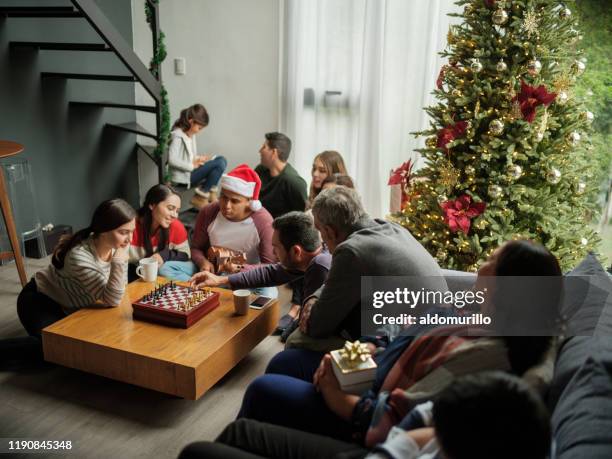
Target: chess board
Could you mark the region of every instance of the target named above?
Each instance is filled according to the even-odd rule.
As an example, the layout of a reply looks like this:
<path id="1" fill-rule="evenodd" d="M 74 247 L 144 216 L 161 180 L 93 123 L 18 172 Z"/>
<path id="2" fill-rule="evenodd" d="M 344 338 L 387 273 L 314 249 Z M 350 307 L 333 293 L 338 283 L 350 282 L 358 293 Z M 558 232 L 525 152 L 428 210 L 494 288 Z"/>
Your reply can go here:
<path id="1" fill-rule="evenodd" d="M 214 309 L 219 306 L 219 293 L 209 290 L 205 291 L 195 290 L 173 283 L 164 285 L 145 295 L 138 300 L 132 303 L 133 313 L 133 318 L 146 321 L 154 322 L 175 327 L 188 328 Z"/>

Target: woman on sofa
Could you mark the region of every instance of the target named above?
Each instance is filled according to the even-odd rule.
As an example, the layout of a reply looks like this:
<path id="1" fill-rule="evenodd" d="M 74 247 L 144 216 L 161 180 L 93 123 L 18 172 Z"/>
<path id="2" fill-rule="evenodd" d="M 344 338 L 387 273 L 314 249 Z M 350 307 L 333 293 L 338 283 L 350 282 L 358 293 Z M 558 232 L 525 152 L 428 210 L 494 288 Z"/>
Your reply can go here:
<path id="1" fill-rule="evenodd" d="M 391 426 L 398 422 L 414 404 L 430 399 L 464 372 L 500 370 L 519 375 L 540 362 L 551 344 L 552 338 L 548 336 L 518 337 L 489 337 L 465 336 L 466 328 L 457 327 L 439 331 L 434 336 L 399 337 L 377 359 L 379 369 L 372 389 L 360 397 L 343 392 L 332 370 L 330 355 L 325 355 L 313 376 L 300 361 L 300 349 L 283 351 L 272 360 L 266 374 L 254 380 L 248 387 L 238 416 L 334 437 L 338 439 L 364 441 L 367 433 L 366 446 L 383 440 Z M 479 276 L 561 276 L 561 270 L 555 257 L 541 245 L 526 241 L 511 241 L 496 250 L 478 272 Z M 375 410 L 385 413 L 386 418 L 380 419 L 375 427 L 368 432 Z M 552 293 L 548 307 L 556 309 L 560 295 Z M 423 364 L 424 357 L 430 359 L 428 365 Z M 285 374 L 272 374 L 270 370 L 280 372 Z"/>

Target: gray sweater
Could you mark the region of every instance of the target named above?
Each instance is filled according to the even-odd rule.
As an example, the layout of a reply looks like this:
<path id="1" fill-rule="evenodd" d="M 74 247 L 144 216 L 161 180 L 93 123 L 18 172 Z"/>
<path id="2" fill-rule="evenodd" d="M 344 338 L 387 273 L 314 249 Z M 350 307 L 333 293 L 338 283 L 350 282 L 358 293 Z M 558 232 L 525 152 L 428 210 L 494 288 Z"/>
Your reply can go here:
<path id="1" fill-rule="evenodd" d="M 301 347 L 322 351 L 333 350 L 346 339 L 356 340 L 361 336 L 361 276 L 419 276 L 419 285 L 407 285 L 411 290 L 423 288 L 445 292 L 447 287 L 443 274 L 437 263 L 418 241 L 404 228 L 394 223 L 367 217 L 360 221 L 346 240 L 337 246 L 333 254 L 332 264 L 326 284 L 314 294 L 318 301 L 313 305 L 307 327 L 307 336 L 297 330 L 290 336 L 286 347 Z"/>

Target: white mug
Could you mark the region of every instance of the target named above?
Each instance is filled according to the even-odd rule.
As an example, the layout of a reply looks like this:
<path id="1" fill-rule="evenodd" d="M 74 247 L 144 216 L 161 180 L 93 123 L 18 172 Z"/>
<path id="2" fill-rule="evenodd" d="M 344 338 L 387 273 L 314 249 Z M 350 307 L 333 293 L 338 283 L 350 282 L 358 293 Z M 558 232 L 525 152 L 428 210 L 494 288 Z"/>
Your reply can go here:
<path id="1" fill-rule="evenodd" d="M 153 258 L 144 258 L 139 261 L 139 265 L 136 270 L 136 274 L 146 282 L 154 282 L 157 280 L 158 266 L 157 260 Z"/>

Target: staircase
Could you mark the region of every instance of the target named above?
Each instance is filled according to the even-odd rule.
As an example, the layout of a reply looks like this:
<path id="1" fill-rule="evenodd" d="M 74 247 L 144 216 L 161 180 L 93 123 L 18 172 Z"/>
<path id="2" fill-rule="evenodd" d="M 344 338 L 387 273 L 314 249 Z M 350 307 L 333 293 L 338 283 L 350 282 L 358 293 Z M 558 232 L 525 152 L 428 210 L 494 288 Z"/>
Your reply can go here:
<path id="1" fill-rule="evenodd" d="M 133 110 L 155 114 L 155 132 L 149 132 L 137 123 L 106 124 L 105 128 L 136 134 L 152 139 L 156 142 L 160 142 L 161 128 L 162 104 L 161 67 L 153 74 L 143 63 L 133 50 L 93 0 L 71 0 L 72 6 L 37 7 L 33 6 L 0 7 L 0 18 L 81 18 L 89 23 L 101 38 L 104 43 L 84 43 L 11 41 L 9 45 L 10 51 L 17 53 L 25 50 L 36 51 L 69 51 L 114 53 L 126 67 L 126 75 L 114 75 L 79 73 L 41 72 L 41 80 L 72 79 L 98 81 L 114 81 L 140 84 L 152 98 L 153 105 L 133 105 L 108 101 L 85 102 L 81 101 L 69 101 L 70 106 L 94 110 Z M 164 159 L 154 154 L 155 147 L 141 145 L 136 143 L 133 154 L 141 150 L 154 162 L 157 168 L 159 183 L 164 181 Z M 152 35 L 154 55 L 157 50 L 160 32 L 159 27 L 159 11 L 157 3 L 151 0 L 146 0 L 151 12 Z"/>

